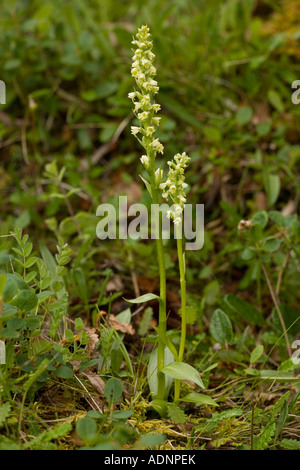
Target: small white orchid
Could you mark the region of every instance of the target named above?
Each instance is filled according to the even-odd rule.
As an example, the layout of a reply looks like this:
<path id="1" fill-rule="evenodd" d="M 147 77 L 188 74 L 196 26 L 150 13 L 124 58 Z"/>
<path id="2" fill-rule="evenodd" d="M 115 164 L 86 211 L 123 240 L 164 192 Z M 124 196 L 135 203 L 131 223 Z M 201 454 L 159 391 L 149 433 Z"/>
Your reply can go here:
<path id="1" fill-rule="evenodd" d="M 136 135 L 140 132 L 141 128 L 136 126 L 131 126 L 131 133 L 134 135 Z"/>
<path id="2" fill-rule="evenodd" d="M 149 28 L 145 25 L 141 27 L 132 43 L 136 48 L 134 52 L 131 73 L 135 80 L 139 91 L 135 91 L 128 94 L 134 105 L 134 114 L 140 122 L 140 127 L 132 125 L 131 130 L 147 153 L 139 159 L 148 173 L 150 181 L 143 179 L 150 194 L 155 207 L 159 205 L 160 195 L 158 189 L 162 189 L 162 197 L 173 202 L 167 213 L 167 217 L 173 220 L 176 235 L 180 233 L 184 207 L 186 202 L 185 191 L 187 185 L 184 180 L 184 171 L 190 159 L 185 153 L 175 155 L 174 160 L 168 162 L 169 170 L 167 180 L 162 182 L 163 170 L 155 167 L 155 160 L 157 153 L 163 153 L 164 147 L 155 135 L 161 118 L 156 115 L 161 108 L 159 104 L 155 103 L 155 96 L 159 90 L 158 83 L 154 78 L 156 74 L 156 69 L 153 64 L 155 56 L 152 51 L 152 42 L 150 38 Z M 157 360 L 157 398 L 165 400 L 165 379 L 164 374 L 160 373 L 164 367 L 164 360 L 167 317 L 166 312 L 166 273 L 163 241 L 162 224 L 159 223 L 157 229 L 158 234 L 156 241 L 160 280 L 160 291 Z M 185 345 L 187 317 L 186 306 L 185 260 L 183 250 L 182 237 L 177 236 L 177 248 L 180 277 L 181 312 L 182 323 L 179 350 L 177 355 L 179 363 L 183 361 Z M 174 386 L 174 402 L 179 401 L 180 393 L 180 381 L 176 378 Z M 137 136 L 140 132 L 142 137 Z"/>

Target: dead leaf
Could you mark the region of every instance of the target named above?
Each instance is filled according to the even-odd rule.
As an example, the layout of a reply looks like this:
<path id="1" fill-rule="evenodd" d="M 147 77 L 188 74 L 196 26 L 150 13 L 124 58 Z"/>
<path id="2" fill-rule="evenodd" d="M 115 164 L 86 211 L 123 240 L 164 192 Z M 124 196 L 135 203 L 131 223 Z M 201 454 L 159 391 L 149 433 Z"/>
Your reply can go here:
<path id="1" fill-rule="evenodd" d="M 106 292 L 119 292 L 124 290 L 124 285 L 121 278 L 118 274 L 117 274 L 113 276 L 113 277 L 107 284 L 106 288 Z"/>
<path id="2" fill-rule="evenodd" d="M 87 335 L 88 334 L 90 340 L 85 349 L 87 353 L 90 357 L 92 356 L 95 350 L 96 345 L 99 341 L 99 336 L 96 332 L 96 328 L 92 328 L 87 331 Z"/>
<path id="3" fill-rule="evenodd" d="M 238 225 L 238 230 L 241 231 L 245 229 L 246 229 L 250 228 L 253 224 L 252 220 L 240 220 L 239 224 Z"/>
<path id="4" fill-rule="evenodd" d="M 81 363 L 81 362 L 77 360 L 73 360 L 69 362 L 72 364 L 72 365 L 75 372 L 77 371 Z"/>
<path id="5" fill-rule="evenodd" d="M 99 375 L 95 374 L 87 373 L 83 373 L 81 374 L 88 378 L 89 381 L 94 388 L 100 395 L 104 395 L 104 391 L 105 383 L 102 378 Z"/>
<path id="6" fill-rule="evenodd" d="M 256 124 L 267 122 L 271 122 L 270 114 L 270 110 L 268 105 L 265 101 L 260 103 L 256 103 L 254 106 L 254 113 L 251 121 L 253 125 L 258 125 Z"/>
<path id="7" fill-rule="evenodd" d="M 116 317 L 112 314 L 111 314 L 108 321 L 110 326 L 116 330 L 116 331 L 120 331 L 120 332 L 132 335 L 136 332 L 135 331 L 131 324 L 130 324 L 126 322 L 122 322 L 118 321 Z"/>
<path id="8" fill-rule="evenodd" d="M 69 443 L 70 442 L 77 446 L 81 446 L 80 447 L 84 445 L 84 443 L 79 437 L 74 430 L 70 435 L 69 439 Z"/>
<path id="9" fill-rule="evenodd" d="M 297 202 L 293 200 L 289 200 L 286 205 L 285 205 L 281 211 L 282 215 L 285 217 L 289 216 L 295 213 L 296 212 Z"/>
<path id="10" fill-rule="evenodd" d="M 137 279 L 138 285 L 141 292 L 146 292 L 144 293 L 150 292 L 154 292 L 158 290 L 159 288 L 159 281 L 158 283 L 156 279 L 149 279 L 145 276 L 138 276 Z"/>
<path id="11" fill-rule="evenodd" d="M 257 192 L 254 197 L 254 207 L 256 211 L 265 210 L 267 210 L 267 206 L 268 207 L 266 194 L 262 192 Z"/>

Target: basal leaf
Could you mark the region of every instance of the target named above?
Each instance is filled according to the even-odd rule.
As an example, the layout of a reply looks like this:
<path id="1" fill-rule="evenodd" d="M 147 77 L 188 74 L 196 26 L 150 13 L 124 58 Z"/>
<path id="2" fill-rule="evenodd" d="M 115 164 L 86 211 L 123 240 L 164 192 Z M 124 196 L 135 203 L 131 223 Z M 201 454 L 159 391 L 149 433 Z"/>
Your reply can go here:
<path id="1" fill-rule="evenodd" d="M 250 359 L 250 363 L 253 364 L 262 356 L 264 349 L 263 345 L 259 345 L 254 348 L 255 349 L 251 352 Z"/>
<path id="2" fill-rule="evenodd" d="M 157 347 L 151 352 L 148 364 L 147 374 L 149 387 L 153 397 L 157 396 L 158 389 L 157 368 Z M 172 353 L 169 348 L 165 347 L 164 354 L 164 364 L 167 365 L 174 362 L 174 357 Z M 167 398 L 169 392 L 172 385 L 173 379 L 170 377 L 166 377 L 165 386 L 165 397 Z"/>
<path id="3" fill-rule="evenodd" d="M 218 406 L 218 403 L 210 397 L 206 395 L 198 393 L 192 392 L 184 396 L 185 397 L 180 398 L 180 401 L 194 403 L 200 405 L 205 405 Z"/>
<path id="4" fill-rule="evenodd" d="M 175 362 L 169 364 L 162 369 L 162 373 L 174 379 L 184 380 L 188 380 L 193 382 L 200 387 L 204 389 L 205 387 L 199 373 L 195 368 L 188 364 L 179 361 Z"/>

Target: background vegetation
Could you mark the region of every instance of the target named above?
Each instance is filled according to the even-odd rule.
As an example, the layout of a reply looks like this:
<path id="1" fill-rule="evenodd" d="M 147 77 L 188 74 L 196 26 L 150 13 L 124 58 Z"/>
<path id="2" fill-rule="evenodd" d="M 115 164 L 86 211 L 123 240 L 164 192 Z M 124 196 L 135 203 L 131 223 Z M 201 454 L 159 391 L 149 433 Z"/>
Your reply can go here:
<path id="1" fill-rule="evenodd" d="M 0 192 L 0 312 L 1 340 L 6 342 L 6 364 L 0 366 L 0 449 L 152 448 L 171 449 L 299 449 L 299 365 L 291 360 L 292 344 L 299 336 L 299 253 L 299 122 L 300 108 L 291 102 L 293 80 L 300 79 L 299 50 L 300 5 L 294 0 L 273 1 L 265 0 L 178 0 L 126 1 L 96 0 L 89 1 L 3 0 L 1 18 L 0 77 L 6 84 L 6 104 L 0 107 Z M 184 149 L 192 159 L 186 178 L 190 185 L 188 202 L 205 204 L 205 244 L 201 251 L 187 252 L 187 279 L 190 322 L 186 360 L 200 371 L 207 387 L 205 402 L 170 404 L 164 409 L 152 406 L 146 379 L 146 366 L 155 337 L 157 314 L 155 302 L 134 309 L 123 299 L 158 290 L 158 271 L 153 243 L 129 240 L 99 241 L 95 235 L 97 206 L 103 202 L 117 203 L 118 195 L 127 195 L 130 202 L 151 203 L 141 180 L 140 148 L 130 133 L 133 106 L 127 96 L 134 86 L 130 75 L 132 35 L 147 22 L 153 35 L 162 118 L 159 136 L 164 145 L 166 159 Z M 179 325 L 179 284 L 173 241 L 167 244 L 168 298 L 168 328 L 174 336 Z M 191 383 L 185 383 L 185 394 L 196 392 Z M 249 227 L 240 220 L 252 221 Z"/>

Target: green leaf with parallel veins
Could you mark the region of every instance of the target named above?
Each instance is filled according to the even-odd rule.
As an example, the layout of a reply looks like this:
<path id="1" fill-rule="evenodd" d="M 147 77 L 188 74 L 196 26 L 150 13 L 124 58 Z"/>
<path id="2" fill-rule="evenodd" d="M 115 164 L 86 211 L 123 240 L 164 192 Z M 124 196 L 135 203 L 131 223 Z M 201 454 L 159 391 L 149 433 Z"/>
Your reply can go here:
<path id="1" fill-rule="evenodd" d="M 280 435 L 283 428 L 287 419 L 289 410 L 289 406 L 287 400 L 285 400 L 281 409 L 280 414 L 276 423 L 275 440 Z"/>
<path id="2" fill-rule="evenodd" d="M 138 334 L 141 336 L 145 336 L 147 333 L 150 326 L 153 315 L 153 310 L 151 307 L 147 307 L 144 312 L 139 325 Z"/>
<path id="3" fill-rule="evenodd" d="M 135 299 L 129 299 L 131 300 L 125 299 L 123 299 L 130 303 L 134 303 L 132 304 L 139 303 L 143 303 L 152 300 L 157 299 L 155 300 L 160 300 L 160 297 L 152 293 L 147 293 L 149 294 L 145 294 Z"/>
<path id="4" fill-rule="evenodd" d="M 293 382 L 294 380 L 295 382 L 299 381 L 299 377 L 295 376 L 293 372 L 284 372 L 273 370 L 260 370 L 262 371 L 258 371 L 260 377 L 266 380 L 277 381 L 289 382 L 289 381 Z"/>
<path id="5" fill-rule="evenodd" d="M 278 112 L 283 112 L 284 110 L 284 105 L 281 96 L 276 90 L 272 89 L 270 89 L 267 94 L 269 102 Z"/>
<path id="6" fill-rule="evenodd" d="M 188 380 L 193 382 L 199 386 L 204 389 L 205 387 L 199 373 L 195 368 L 188 364 L 181 362 L 173 362 L 164 367 L 161 372 L 170 377 L 174 379 L 183 380 Z"/>
<path id="7" fill-rule="evenodd" d="M 157 396 L 158 388 L 157 367 L 158 369 L 157 358 L 157 347 L 152 350 L 149 359 L 147 371 L 148 383 L 151 392 L 154 397 Z M 174 362 L 174 356 L 168 347 L 165 347 L 164 352 L 164 364 L 167 365 Z M 166 377 L 165 390 L 165 398 L 167 398 L 173 381 L 171 377 Z"/>
<path id="8" fill-rule="evenodd" d="M 275 203 L 278 198 L 280 191 L 280 179 L 279 175 L 275 174 L 271 174 L 268 168 L 266 168 L 263 172 L 263 177 L 265 189 L 266 190 L 268 206 L 270 207 Z"/>
<path id="9" fill-rule="evenodd" d="M 250 359 L 250 363 L 253 364 L 262 356 L 264 350 L 264 346 L 263 345 L 259 345 L 254 348 L 255 349 L 251 352 Z"/>
<path id="10" fill-rule="evenodd" d="M 204 405 L 219 406 L 217 402 L 210 397 L 206 395 L 198 393 L 192 392 L 179 399 L 182 402 L 187 402 L 194 403 L 200 405 Z"/>

